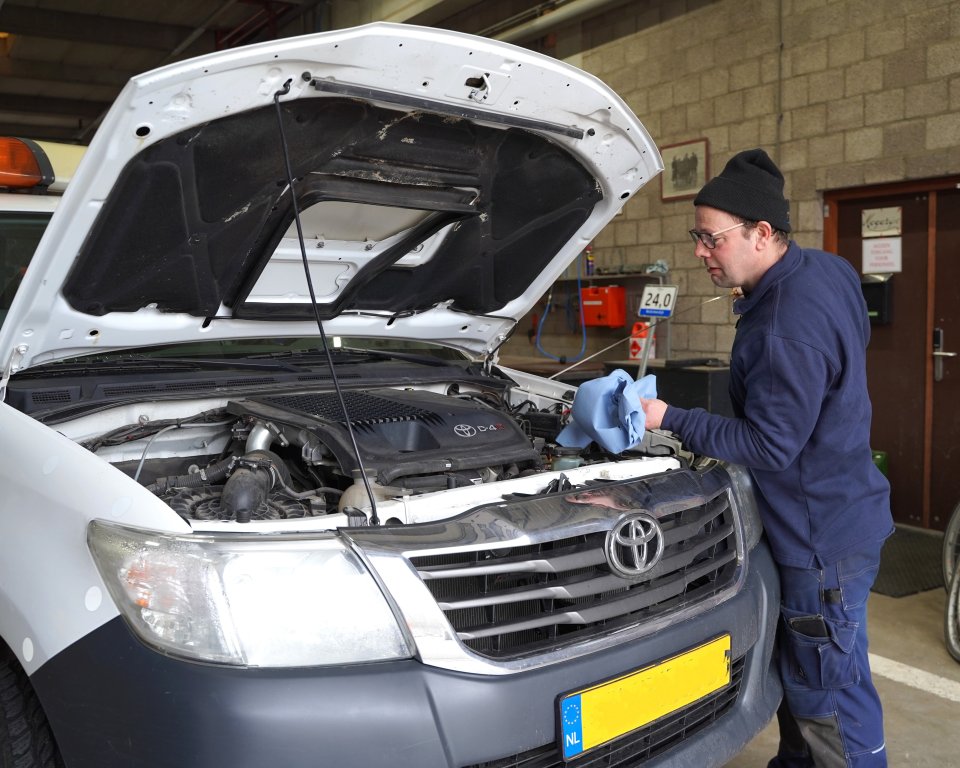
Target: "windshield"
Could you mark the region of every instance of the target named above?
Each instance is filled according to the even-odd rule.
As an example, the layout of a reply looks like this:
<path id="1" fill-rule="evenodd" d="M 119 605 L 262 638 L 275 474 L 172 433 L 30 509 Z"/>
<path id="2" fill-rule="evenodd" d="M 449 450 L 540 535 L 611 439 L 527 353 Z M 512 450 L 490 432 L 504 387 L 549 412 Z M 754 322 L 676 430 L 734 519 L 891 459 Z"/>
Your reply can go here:
<path id="1" fill-rule="evenodd" d="M 44 231 L 50 219 L 50 213 L 0 212 L 0 326 L 3 323 L 18 288 Z"/>

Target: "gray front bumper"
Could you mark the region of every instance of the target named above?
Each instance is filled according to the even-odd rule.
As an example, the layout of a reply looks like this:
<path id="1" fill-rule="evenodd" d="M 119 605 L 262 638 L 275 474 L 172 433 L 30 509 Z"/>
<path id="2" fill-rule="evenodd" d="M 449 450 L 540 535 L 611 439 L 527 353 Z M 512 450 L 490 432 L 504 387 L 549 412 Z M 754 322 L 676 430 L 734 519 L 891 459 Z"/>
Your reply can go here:
<path id="1" fill-rule="evenodd" d="M 779 601 L 776 570 L 764 543 L 750 552 L 748 577 L 739 593 L 717 607 L 651 636 L 568 662 L 515 674 L 490 676 L 444 671 L 410 661 L 339 667 L 275 670 L 222 668 L 167 658 L 141 645 L 118 618 L 49 660 L 32 678 L 69 768 L 211 768 L 351 766 L 374 768 L 461 768 L 532 752 L 557 752 L 557 696 L 673 656 L 723 632 L 730 632 L 735 656 L 744 658 L 739 694 L 720 719 L 649 759 L 633 758 L 615 765 L 676 766 L 719 766 L 726 762 L 769 722 L 780 700 L 780 686 L 771 664 Z"/>

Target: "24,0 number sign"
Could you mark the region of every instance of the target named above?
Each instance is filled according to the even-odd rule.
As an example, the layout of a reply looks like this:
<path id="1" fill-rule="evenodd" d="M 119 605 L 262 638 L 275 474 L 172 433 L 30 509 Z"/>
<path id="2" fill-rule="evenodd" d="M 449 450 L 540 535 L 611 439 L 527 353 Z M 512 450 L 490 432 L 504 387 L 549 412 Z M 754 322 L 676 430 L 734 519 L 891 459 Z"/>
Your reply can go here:
<path id="1" fill-rule="evenodd" d="M 642 317 L 670 317 L 673 311 L 679 286 L 671 285 L 649 284 L 644 287 L 641 298 L 638 315 Z"/>

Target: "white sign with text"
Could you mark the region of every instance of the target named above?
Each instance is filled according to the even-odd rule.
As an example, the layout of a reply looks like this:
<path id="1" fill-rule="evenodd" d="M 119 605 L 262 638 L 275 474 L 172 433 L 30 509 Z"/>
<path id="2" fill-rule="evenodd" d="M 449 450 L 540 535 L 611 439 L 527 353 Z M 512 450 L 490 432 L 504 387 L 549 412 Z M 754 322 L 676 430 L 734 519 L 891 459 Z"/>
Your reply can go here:
<path id="1" fill-rule="evenodd" d="M 862 270 L 863 274 L 882 273 L 898 273 L 902 271 L 902 237 L 889 237 L 887 238 L 874 238 L 864 239 L 862 243 Z"/>
<path id="2" fill-rule="evenodd" d="M 666 318 L 672 314 L 679 286 L 673 285 L 647 284 L 643 289 L 638 314 L 642 317 L 655 317 Z"/>

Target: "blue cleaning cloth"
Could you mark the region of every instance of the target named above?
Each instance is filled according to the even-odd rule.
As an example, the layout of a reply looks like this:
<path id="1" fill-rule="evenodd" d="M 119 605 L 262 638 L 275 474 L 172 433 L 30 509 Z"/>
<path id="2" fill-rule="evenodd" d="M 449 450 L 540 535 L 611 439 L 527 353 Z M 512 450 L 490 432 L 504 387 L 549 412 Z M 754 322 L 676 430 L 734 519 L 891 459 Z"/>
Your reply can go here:
<path id="1" fill-rule="evenodd" d="M 645 430 L 645 416 L 640 404 L 640 398 L 656 398 L 656 377 L 651 373 L 637 381 L 623 370 L 618 369 L 606 376 L 586 382 L 579 387 L 573 403 L 570 423 L 561 431 L 557 438 L 559 444 L 566 447 L 584 447 L 594 440 L 610 453 L 620 453 L 635 446 L 642 440 Z"/>

